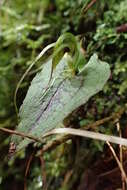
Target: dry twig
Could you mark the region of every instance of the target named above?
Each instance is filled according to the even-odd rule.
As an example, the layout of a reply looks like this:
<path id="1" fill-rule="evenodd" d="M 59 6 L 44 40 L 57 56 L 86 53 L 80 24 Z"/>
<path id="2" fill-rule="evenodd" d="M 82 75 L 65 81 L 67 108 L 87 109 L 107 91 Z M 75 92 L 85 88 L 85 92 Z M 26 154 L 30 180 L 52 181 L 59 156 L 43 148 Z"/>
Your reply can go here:
<path id="1" fill-rule="evenodd" d="M 120 161 L 123 168 L 123 152 L 122 147 L 123 146 L 119 145 L 120 157 Z M 123 174 L 122 173 L 121 171 L 122 186 L 122 190 L 126 190 L 126 187 L 124 186 L 126 186 Z M 121 131 L 120 124 L 118 121 L 116 124 L 118 132 L 119 132 L 119 136 L 122 137 L 122 132 Z"/>
<path id="2" fill-rule="evenodd" d="M 24 138 L 28 138 L 36 142 L 42 143 L 42 141 L 38 138 L 34 137 L 30 135 L 28 135 L 24 133 L 13 130 L 8 129 L 6 128 L 0 127 L 0 131 L 8 133 L 12 135 L 14 134 L 20 136 Z"/>
<path id="3" fill-rule="evenodd" d="M 100 125 L 104 124 L 106 122 L 110 122 L 108 121 L 113 120 L 115 121 L 119 119 L 120 119 L 120 118 L 124 111 L 124 108 L 123 108 L 121 109 L 119 110 L 121 111 L 112 114 L 111 116 L 107 117 L 104 118 L 93 123 L 83 127 L 85 129 L 94 129 Z M 45 152 L 53 149 L 57 147 L 55 146 L 57 146 L 65 142 L 70 139 L 72 139 L 72 135 L 65 135 L 61 137 L 58 137 L 56 140 L 48 142 L 47 144 L 43 146 L 43 152 Z"/>
<path id="4" fill-rule="evenodd" d="M 109 121 L 111 120 L 116 121 L 116 120 L 118 121 L 123 113 L 124 112 L 124 108 L 120 109 L 120 111 L 116 113 L 114 113 L 110 116 L 97 121 L 93 123 L 83 127 L 85 129 L 90 129 L 90 128 L 94 129 L 100 125 L 104 124 L 104 123 Z M 72 138 L 72 135 L 65 135 L 61 137 L 56 139 L 56 140 L 49 142 L 44 146 L 43 147 L 43 152 L 45 152 L 56 147 L 58 145 L 63 143 Z M 5 132 L 11 134 L 19 135 L 19 136 L 28 138 L 33 140 L 33 141 L 42 143 L 42 140 L 34 137 L 30 135 L 27 135 L 23 133 L 13 130 L 12 130 L 5 128 L 0 127 L 0 131 Z"/>
<path id="5" fill-rule="evenodd" d="M 26 183 L 28 174 L 30 167 L 30 165 L 33 159 L 35 152 L 35 150 L 30 156 L 27 163 L 26 168 L 24 179 L 24 190 L 27 190 L 27 184 Z"/>
<path id="6" fill-rule="evenodd" d="M 121 117 L 121 116 L 124 112 L 125 109 L 123 108 L 121 108 L 118 112 L 114 113 L 110 116 L 104 118 L 94 122 L 94 123 L 88 125 L 83 127 L 83 128 L 88 129 L 94 129 L 99 126 L 105 123 L 110 121 L 111 120 L 115 121 L 114 122 L 118 121 Z"/>
<path id="7" fill-rule="evenodd" d="M 109 147 L 109 148 L 111 151 L 115 159 L 122 174 L 122 176 L 123 176 L 127 186 L 127 177 L 123 167 L 116 154 L 113 148 L 109 142 L 108 141 L 106 142 Z"/>

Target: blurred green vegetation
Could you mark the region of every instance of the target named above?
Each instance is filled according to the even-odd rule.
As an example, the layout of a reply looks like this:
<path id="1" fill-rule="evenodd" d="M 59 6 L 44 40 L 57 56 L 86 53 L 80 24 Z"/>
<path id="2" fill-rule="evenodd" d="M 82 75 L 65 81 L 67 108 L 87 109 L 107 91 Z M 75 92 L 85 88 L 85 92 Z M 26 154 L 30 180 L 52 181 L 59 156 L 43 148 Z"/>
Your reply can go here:
<path id="1" fill-rule="evenodd" d="M 76 127 L 81 127 L 94 121 L 110 115 L 114 112 L 125 106 L 127 99 L 127 32 L 116 33 L 117 26 L 127 23 L 127 0 L 98 0 L 85 14 L 82 9 L 91 0 L 71 0 L 67 1 L 63 0 L 42 0 L 38 1 L 32 0 L 7 0 L 1 0 L 0 5 L 0 127 L 7 127 L 13 129 L 17 124 L 17 120 L 13 103 L 14 91 L 20 78 L 39 52 L 48 44 L 55 42 L 60 35 L 68 31 L 78 36 L 82 43 L 86 56 L 87 61 L 93 53 L 97 52 L 101 59 L 107 61 L 110 65 L 112 71 L 110 79 L 102 92 L 93 97 L 86 105 L 82 106 L 76 111 L 69 116 L 69 125 Z M 50 152 L 45 153 L 44 156 L 46 167 L 48 190 L 66 190 L 77 189 L 83 172 L 104 153 L 105 148 L 104 143 L 96 141 L 79 138 L 75 137 L 72 141 L 68 141 Z M 26 162 L 33 150 L 31 146 L 17 155 L 15 159 L 8 162 L 7 156 L 8 150 L 8 146 L 10 139 L 7 134 L 0 133 L 0 190 L 18 190 L 23 189 L 23 184 Z M 32 163 L 27 182 L 28 190 L 38 190 L 42 189 L 40 164 L 37 158 Z M 31 80 L 34 76 L 37 70 L 43 62 L 43 59 L 35 65 L 33 69 L 28 75 L 20 87 L 17 98 L 18 108 L 20 107 L 24 98 Z M 113 134 L 118 133 L 113 123 L 109 123 L 101 126 L 97 130 L 104 133 Z M 120 121 L 124 132 L 127 120 L 127 112 L 126 110 Z M 72 171 L 73 175 L 67 180 L 65 179 L 67 174 Z M 48 53 L 45 57 L 47 59 Z"/>

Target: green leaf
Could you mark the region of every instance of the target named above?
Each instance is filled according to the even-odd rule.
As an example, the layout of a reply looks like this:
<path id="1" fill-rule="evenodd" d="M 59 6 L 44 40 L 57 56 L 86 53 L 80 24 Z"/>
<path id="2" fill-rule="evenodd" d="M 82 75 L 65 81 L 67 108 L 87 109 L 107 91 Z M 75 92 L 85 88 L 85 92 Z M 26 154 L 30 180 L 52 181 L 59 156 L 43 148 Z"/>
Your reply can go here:
<path id="1" fill-rule="evenodd" d="M 110 75 L 110 69 L 108 64 L 99 60 L 96 54 L 94 54 L 89 61 L 84 67 L 80 73 L 72 78 L 67 78 L 63 73 L 67 66 L 65 56 L 56 67 L 53 74 L 52 79 L 47 89 L 47 87 L 49 80 L 51 72 L 51 66 L 52 60 L 45 64 L 43 70 L 35 76 L 27 93 L 26 97 L 20 110 L 20 121 L 19 125 L 16 130 L 40 138 L 48 131 L 52 129 L 57 127 L 59 123 L 61 123 L 65 117 L 67 117 L 70 113 L 81 105 L 87 102 L 90 97 L 97 93 L 101 90 L 108 79 Z M 33 140 L 27 139 L 22 139 L 21 137 L 13 135 L 12 140 L 17 146 L 17 151 L 26 146 Z"/>
<path id="2" fill-rule="evenodd" d="M 64 55 L 66 51 L 67 51 L 70 56 L 73 59 L 70 61 L 68 60 L 69 67 L 70 65 L 76 72 L 77 68 L 77 65 L 79 61 L 80 55 L 81 54 L 80 51 L 80 47 L 79 43 L 74 35 L 70 33 L 65 33 L 59 37 L 54 48 L 52 64 L 53 69 L 55 69 L 57 65 L 60 61 Z"/>

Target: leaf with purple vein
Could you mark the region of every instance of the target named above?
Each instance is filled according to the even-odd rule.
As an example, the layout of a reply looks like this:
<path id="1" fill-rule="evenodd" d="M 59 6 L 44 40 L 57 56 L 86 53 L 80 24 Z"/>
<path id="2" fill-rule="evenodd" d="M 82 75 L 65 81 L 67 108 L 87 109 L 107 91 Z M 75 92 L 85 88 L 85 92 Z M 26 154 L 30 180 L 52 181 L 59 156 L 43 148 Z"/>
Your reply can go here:
<path id="1" fill-rule="evenodd" d="M 83 104 L 87 102 L 90 97 L 97 93 L 101 90 L 108 79 L 110 75 L 110 69 L 108 64 L 99 60 L 96 54 L 94 54 L 89 61 L 84 67 L 80 73 L 72 78 L 67 78 L 66 76 L 62 77 L 61 76 L 65 69 L 66 69 L 67 65 L 65 57 L 64 56 L 56 68 L 53 73 L 52 79 L 49 85 L 48 90 L 44 93 L 47 87 L 48 81 L 50 77 L 52 60 L 45 64 L 43 70 L 35 76 L 27 93 L 26 97 L 20 110 L 20 121 L 19 125 L 16 130 L 22 132 L 32 135 L 36 137 L 40 138 L 48 131 L 54 128 L 60 123 L 74 110 Z M 13 135 L 12 140 L 17 146 L 17 151 L 26 146 L 32 141 L 28 139 L 23 139 L 20 137 Z"/>

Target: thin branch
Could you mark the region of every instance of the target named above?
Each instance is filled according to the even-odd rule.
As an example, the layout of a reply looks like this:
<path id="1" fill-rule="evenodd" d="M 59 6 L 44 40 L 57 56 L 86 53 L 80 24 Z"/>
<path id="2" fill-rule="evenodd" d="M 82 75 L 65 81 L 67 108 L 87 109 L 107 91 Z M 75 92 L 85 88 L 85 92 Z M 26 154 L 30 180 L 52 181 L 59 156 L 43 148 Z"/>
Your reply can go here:
<path id="1" fill-rule="evenodd" d="M 74 136 L 70 135 L 64 135 L 64 136 L 56 138 L 55 140 L 51 141 L 50 141 L 45 145 L 43 145 L 43 149 L 42 147 L 41 151 L 38 151 L 37 156 L 41 155 L 43 153 L 51 150 L 56 148 L 58 145 L 62 144 L 68 140 L 69 140 Z"/>
<path id="2" fill-rule="evenodd" d="M 116 113 L 114 113 L 110 116 L 97 121 L 93 123 L 83 127 L 84 129 L 88 129 L 90 128 L 94 129 L 100 125 L 111 120 L 117 121 L 116 120 L 120 119 L 120 118 L 123 113 L 125 109 L 123 108 L 121 109 L 120 110 L 120 111 Z M 45 152 L 54 148 L 60 144 L 61 144 L 72 138 L 72 135 L 65 135 L 61 137 L 56 139 L 56 140 L 49 142 L 44 146 L 43 147 L 43 152 Z M 14 134 L 19 136 L 28 138 L 33 140 L 33 141 L 42 143 L 42 140 L 41 140 L 30 135 L 26 135 L 26 134 L 13 130 L 12 130 L 5 128 L 0 127 L 0 131 L 5 132 L 10 134 Z"/>
<path id="3" fill-rule="evenodd" d="M 94 129 L 99 126 L 111 120 L 114 120 L 115 122 L 119 120 L 120 119 L 122 114 L 124 113 L 125 109 L 123 108 L 121 108 L 118 112 L 114 113 L 110 116 L 104 118 L 94 122 L 95 123 L 90 124 L 86 126 L 83 126 L 83 128 L 88 129 Z"/>
<path id="4" fill-rule="evenodd" d="M 97 0 L 92 0 L 92 1 L 83 7 L 82 12 L 85 13 L 95 4 Z"/>
<path id="5" fill-rule="evenodd" d="M 63 187 L 64 190 L 64 186 L 65 188 L 68 182 L 69 182 L 71 177 L 72 177 L 74 171 L 72 169 L 66 172 L 68 173 L 65 174 L 63 182 L 61 186 Z"/>
<path id="6" fill-rule="evenodd" d="M 106 142 L 109 147 L 109 148 L 111 151 L 115 159 L 122 174 L 122 176 L 123 176 L 126 183 L 127 185 L 127 177 L 122 165 L 117 156 L 113 148 L 109 142 L 108 141 Z"/>
<path id="7" fill-rule="evenodd" d="M 121 111 L 112 114 L 111 116 L 107 117 L 104 118 L 93 123 L 86 126 L 83 126 L 84 129 L 90 129 L 90 128 L 94 129 L 100 125 L 105 124 L 103 123 L 107 122 L 111 120 L 115 120 L 113 121 L 119 120 L 121 116 L 124 112 L 125 109 L 123 108 L 121 109 L 119 110 Z M 59 137 L 53 141 L 48 142 L 47 144 L 43 146 L 43 152 L 45 152 L 53 149 L 57 147 L 55 146 L 57 146 L 65 142 L 73 137 L 72 135 L 65 135 L 61 137 Z"/>
<path id="8" fill-rule="evenodd" d="M 80 129 L 68 128 L 57 128 L 55 129 L 54 129 L 46 133 L 42 136 L 43 138 L 51 135 L 58 134 L 64 134 L 75 135 L 77 136 L 89 138 L 98 140 L 107 141 L 117 144 L 121 144 L 122 145 L 127 146 L 127 139 L 114 136 L 110 135 L 107 135 L 96 132 L 89 131 Z"/>
<path id="9" fill-rule="evenodd" d="M 24 133 L 13 130 L 12 130 L 5 128 L 0 127 L 0 131 L 5 132 L 10 134 L 14 134 L 20 136 L 24 138 L 28 138 L 36 142 L 38 142 L 43 143 L 41 142 L 43 141 L 38 138 L 34 137 L 30 135 L 28 135 Z"/>
<path id="10" fill-rule="evenodd" d="M 120 157 L 120 161 L 123 168 L 123 152 L 122 147 L 123 146 L 119 145 Z M 125 190 L 126 189 L 125 185 L 126 186 L 123 174 L 122 173 L 121 171 L 122 186 L 122 190 Z M 118 132 L 119 132 L 119 136 L 122 137 L 122 134 L 120 124 L 118 121 L 116 124 Z"/>
<path id="11" fill-rule="evenodd" d="M 34 150 L 32 154 L 31 154 L 27 163 L 25 174 L 24 179 L 24 190 L 27 190 L 27 184 L 26 183 L 29 170 L 30 169 L 30 165 L 33 159 L 35 152 Z"/>
<path id="12" fill-rule="evenodd" d="M 104 172 L 98 175 L 99 177 L 103 177 L 111 175 L 112 176 L 114 174 L 119 172 L 118 169 L 119 171 L 119 167 L 116 167 L 111 170 L 104 173 Z M 126 160 L 124 163 L 124 166 L 126 166 L 127 162 Z M 121 172 L 121 171 L 120 170 L 120 172 Z"/>

